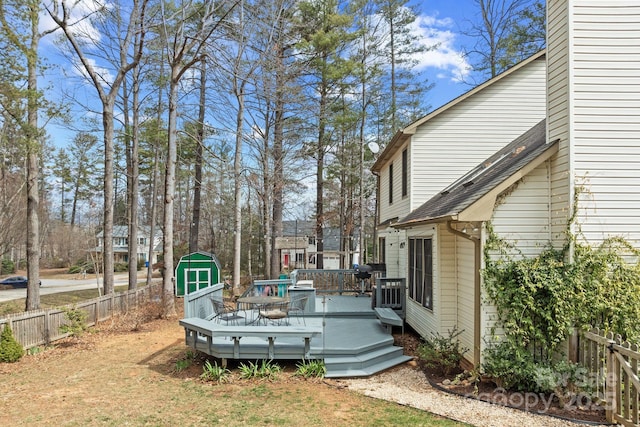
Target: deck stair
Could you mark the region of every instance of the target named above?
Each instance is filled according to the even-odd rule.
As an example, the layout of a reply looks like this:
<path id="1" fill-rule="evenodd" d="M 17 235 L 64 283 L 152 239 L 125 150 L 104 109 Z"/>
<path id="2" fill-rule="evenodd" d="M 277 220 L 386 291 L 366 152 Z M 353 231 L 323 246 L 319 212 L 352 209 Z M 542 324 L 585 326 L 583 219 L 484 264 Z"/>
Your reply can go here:
<path id="1" fill-rule="evenodd" d="M 323 359 L 326 367 L 326 377 L 330 378 L 337 377 L 355 377 L 368 376 L 406 362 L 413 358 L 403 355 L 403 348 L 394 345 L 394 339 L 383 323 L 374 316 L 369 319 L 361 319 L 357 323 L 347 318 L 336 318 L 332 320 L 335 330 L 340 330 L 343 334 L 324 334 L 322 348 L 314 347 L 318 342 L 312 343 L 311 356 Z"/>
<path id="2" fill-rule="evenodd" d="M 404 335 L 404 321 L 396 313 L 393 309 L 389 308 L 385 308 L 376 307 L 374 310 L 377 317 L 384 326 L 386 326 L 388 332 L 391 333 L 393 326 L 398 326 L 402 328 L 402 332 Z"/>
<path id="3" fill-rule="evenodd" d="M 403 354 L 403 348 L 391 345 L 386 345 L 376 349 L 351 355 L 325 355 L 324 361 L 326 369 L 326 378 L 343 377 L 357 377 L 368 376 L 406 362 L 411 360 L 412 358 Z"/>

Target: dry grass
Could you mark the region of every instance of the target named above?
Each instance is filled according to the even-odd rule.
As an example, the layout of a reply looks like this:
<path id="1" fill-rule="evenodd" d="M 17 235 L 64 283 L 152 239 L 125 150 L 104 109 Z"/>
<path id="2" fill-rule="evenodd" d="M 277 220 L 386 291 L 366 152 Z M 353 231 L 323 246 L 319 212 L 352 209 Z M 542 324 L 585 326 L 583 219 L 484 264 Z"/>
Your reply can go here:
<path id="1" fill-rule="evenodd" d="M 415 409 L 369 398 L 348 390 L 331 380 L 306 380 L 294 375 L 295 364 L 288 364 L 275 381 L 242 380 L 233 366 L 230 381 L 222 384 L 201 381 L 200 376 L 206 357 L 184 346 L 184 332 L 175 319 L 158 319 L 158 308 L 151 305 L 141 310 L 104 322 L 95 330 L 76 338 L 67 340 L 41 353 L 25 357 L 15 364 L 0 364 L 0 396 L 3 406 L 3 425 L 17 425 L 118 426 L 122 425 L 185 426 L 219 425 L 234 426 L 258 425 L 267 426 L 306 426 L 344 425 L 355 426 L 431 425 L 453 426 L 458 424 Z"/>

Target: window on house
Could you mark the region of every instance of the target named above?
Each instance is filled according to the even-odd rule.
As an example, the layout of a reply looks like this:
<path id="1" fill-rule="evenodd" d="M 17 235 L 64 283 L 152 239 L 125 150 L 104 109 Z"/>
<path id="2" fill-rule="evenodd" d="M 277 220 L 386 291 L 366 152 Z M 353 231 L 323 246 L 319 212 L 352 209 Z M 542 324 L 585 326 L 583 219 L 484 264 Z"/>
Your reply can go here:
<path id="1" fill-rule="evenodd" d="M 304 261 L 305 257 L 304 253 L 296 253 L 296 264 L 304 264 Z"/>
<path id="2" fill-rule="evenodd" d="M 408 156 L 407 149 L 405 149 L 402 153 L 402 197 L 406 197 L 408 193 Z"/>
<path id="3" fill-rule="evenodd" d="M 393 164 L 389 164 L 389 187 L 388 191 L 389 195 L 389 204 L 391 205 L 393 202 Z"/>
<path id="4" fill-rule="evenodd" d="M 409 298 L 419 303 L 424 307 L 429 309 L 433 309 L 433 276 L 432 253 L 432 239 L 428 238 L 416 238 L 414 239 L 409 239 L 409 266 L 408 276 Z"/>
<path id="5" fill-rule="evenodd" d="M 308 244 L 313 246 L 314 244 L 315 246 L 315 236 L 311 236 L 309 237 L 308 238 Z"/>

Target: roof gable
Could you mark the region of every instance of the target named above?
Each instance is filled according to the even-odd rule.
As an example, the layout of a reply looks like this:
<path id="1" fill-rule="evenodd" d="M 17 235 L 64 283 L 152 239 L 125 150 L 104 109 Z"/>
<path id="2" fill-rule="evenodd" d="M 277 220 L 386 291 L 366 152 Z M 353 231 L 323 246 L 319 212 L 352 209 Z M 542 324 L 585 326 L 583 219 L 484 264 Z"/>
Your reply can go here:
<path id="1" fill-rule="evenodd" d="M 505 189 L 552 155 L 557 149 L 557 141 L 546 143 L 546 120 L 544 120 L 484 161 L 395 224 L 394 227 L 405 227 L 420 223 L 449 219 L 473 221 L 474 220 L 487 220 L 492 211 L 497 194 Z M 460 218 L 466 212 L 471 214 L 468 218 Z"/>
<path id="2" fill-rule="evenodd" d="M 419 127 L 430 120 L 451 109 L 466 100 L 482 92 L 487 88 L 503 80 L 517 71 L 526 67 L 531 63 L 539 59 L 544 60 L 547 51 L 542 50 L 529 58 L 517 64 L 495 77 L 477 86 L 419 119 L 397 132 L 387 146 L 380 154 L 370 169 L 375 173 L 381 171 L 384 166 L 403 146 L 407 139 L 414 135 Z"/>

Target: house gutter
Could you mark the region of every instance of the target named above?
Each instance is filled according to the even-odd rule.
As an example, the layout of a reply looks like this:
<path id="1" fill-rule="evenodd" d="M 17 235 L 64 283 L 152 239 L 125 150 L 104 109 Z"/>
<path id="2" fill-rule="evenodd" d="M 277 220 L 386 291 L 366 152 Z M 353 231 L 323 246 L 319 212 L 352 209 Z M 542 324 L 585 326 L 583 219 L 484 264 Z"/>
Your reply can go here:
<path id="1" fill-rule="evenodd" d="M 481 260 L 481 239 L 453 228 L 452 223 L 453 221 L 450 220 L 446 222 L 448 231 L 449 231 L 455 235 L 471 241 L 474 243 L 474 327 L 473 362 L 475 367 L 479 366 L 480 362 L 481 317 L 481 282 L 480 278 Z"/>

